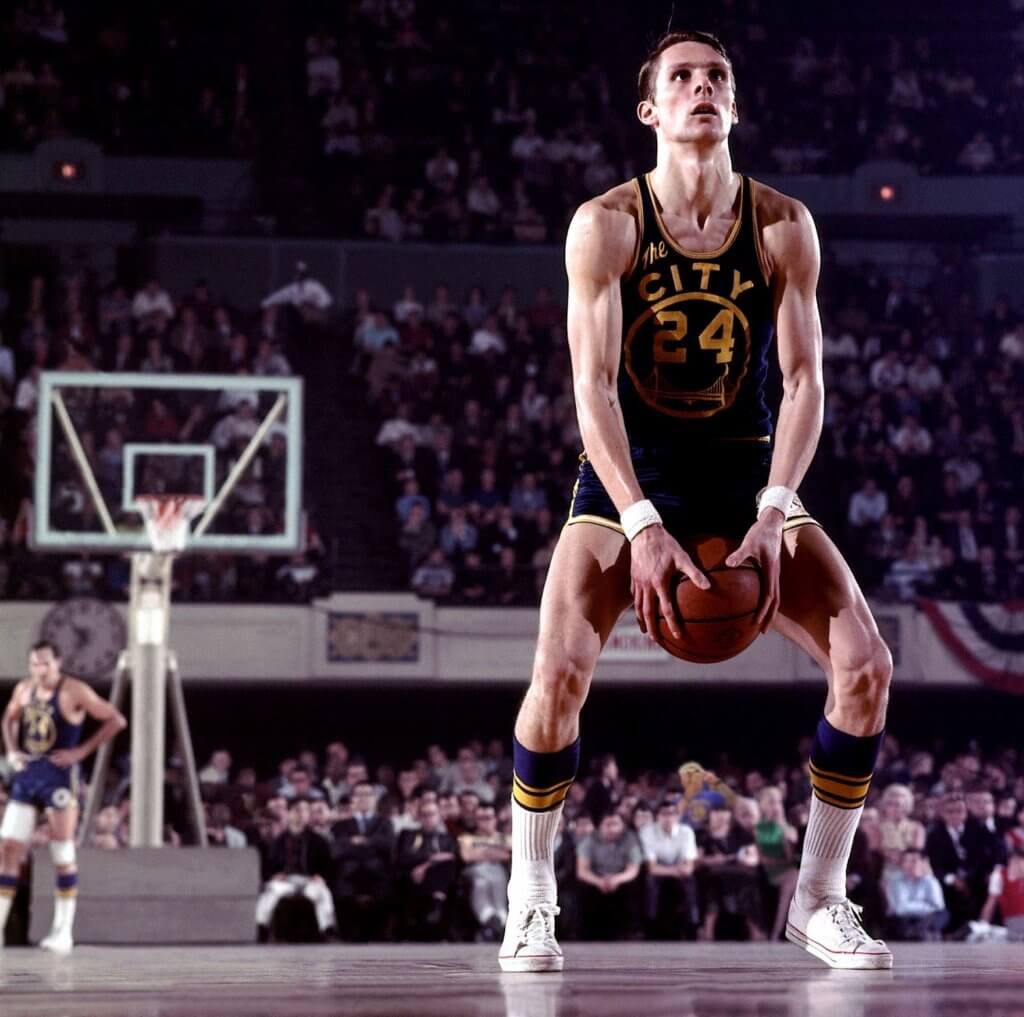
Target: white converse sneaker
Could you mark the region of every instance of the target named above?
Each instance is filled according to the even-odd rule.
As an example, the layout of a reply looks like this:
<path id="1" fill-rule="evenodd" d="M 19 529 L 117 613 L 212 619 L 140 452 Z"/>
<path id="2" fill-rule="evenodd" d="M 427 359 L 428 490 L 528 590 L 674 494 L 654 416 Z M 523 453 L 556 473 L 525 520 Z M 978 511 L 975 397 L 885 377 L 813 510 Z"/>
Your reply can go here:
<path id="1" fill-rule="evenodd" d="M 554 920 L 560 909 L 554 904 L 537 904 L 513 908 L 509 916 L 502 945 L 499 954 L 499 964 L 505 972 L 557 972 L 563 969 L 563 956 L 555 936 Z"/>
<path id="2" fill-rule="evenodd" d="M 51 931 L 39 944 L 40 948 L 56 953 L 70 953 L 73 948 L 73 940 L 70 930 L 62 930 L 60 931 Z"/>
<path id="3" fill-rule="evenodd" d="M 853 969 L 890 969 L 893 965 L 892 953 L 883 941 L 871 938 L 863 927 L 860 917 L 863 908 L 846 899 L 831 903 L 823 902 L 813 909 L 798 908 L 795 897 L 790 905 L 785 934 L 787 939 L 834 968 Z"/>

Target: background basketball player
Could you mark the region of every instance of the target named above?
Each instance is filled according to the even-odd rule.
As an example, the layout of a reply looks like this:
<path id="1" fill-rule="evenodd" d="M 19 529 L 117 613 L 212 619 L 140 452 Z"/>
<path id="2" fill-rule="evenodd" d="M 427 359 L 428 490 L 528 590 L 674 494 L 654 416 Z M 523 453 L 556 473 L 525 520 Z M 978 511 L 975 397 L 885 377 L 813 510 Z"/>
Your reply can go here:
<path id="1" fill-rule="evenodd" d="M 0 945 L 21 869 L 36 824 L 37 810 L 47 811 L 50 829 L 50 849 L 56 870 L 56 895 L 53 928 L 39 945 L 57 952 L 70 951 L 77 893 L 77 874 L 75 836 L 79 813 L 79 763 L 126 726 L 125 717 L 81 680 L 61 674 L 60 657 L 52 644 L 44 641 L 33 646 L 29 655 L 29 678 L 17 684 L 2 717 L 4 745 L 15 775 L 0 831 Z M 86 715 L 100 722 L 100 727 L 84 743 L 80 740 Z"/>
<path id="2" fill-rule="evenodd" d="M 845 868 L 882 735 L 892 662 L 860 589 L 834 544 L 806 513 L 794 495 L 813 457 L 822 424 L 821 332 L 816 299 L 819 253 L 813 220 L 801 203 L 733 172 L 727 138 L 738 116 L 732 65 L 719 40 L 701 33 L 674 33 L 661 40 L 641 69 L 638 117 L 657 135 L 656 169 L 583 204 L 571 223 L 565 248 L 569 283 L 568 325 L 578 416 L 586 453 L 572 506 L 546 580 L 533 674 L 515 729 L 510 917 L 499 961 L 505 970 L 559 970 L 563 960 L 555 938 L 556 890 L 551 858 L 561 807 L 579 766 L 579 716 L 600 650 L 621 613 L 632 601 L 642 627 L 653 633 L 659 611 L 679 636 L 669 582 L 679 571 L 703 589 L 708 583 L 678 542 L 701 531 L 736 535 L 742 542 L 727 564 L 756 559 L 767 582 L 758 622 L 776 628 L 816 658 L 827 676 L 830 691 L 811 751 L 812 804 L 797 889 L 789 914 L 786 936 L 834 967 L 891 967 L 887 946 L 870 938 L 859 923 L 859 909 L 846 898 Z M 785 389 L 774 442 L 764 388 L 773 331 Z"/>

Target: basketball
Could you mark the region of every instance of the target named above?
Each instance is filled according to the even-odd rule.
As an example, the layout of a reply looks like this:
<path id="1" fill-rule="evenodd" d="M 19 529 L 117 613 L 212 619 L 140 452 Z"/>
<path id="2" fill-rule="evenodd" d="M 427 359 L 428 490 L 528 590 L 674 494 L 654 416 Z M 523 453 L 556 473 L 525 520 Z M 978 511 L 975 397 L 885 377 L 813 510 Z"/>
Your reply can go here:
<path id="1" fill-rule="evenodd" d="M 732 658 L 751 645 L 759 633 L 755 621 L 762 591 L 762 579 L 759 567 L 751 560 L 731 569 L 724 561 L 740 541 L 716 536 L 708 536 L 684 543 L 684 548 L 696 564 L 707 576 L 711 584 L 708 590 L 700 590 L 682 573 L 673 581 L 672 592 L 684 624 L 681 640 L 676 640 L 663 616 L 659 614 L 656 639 L 663 648 L 680 659 L 701 663 L 716 663 Z"/>

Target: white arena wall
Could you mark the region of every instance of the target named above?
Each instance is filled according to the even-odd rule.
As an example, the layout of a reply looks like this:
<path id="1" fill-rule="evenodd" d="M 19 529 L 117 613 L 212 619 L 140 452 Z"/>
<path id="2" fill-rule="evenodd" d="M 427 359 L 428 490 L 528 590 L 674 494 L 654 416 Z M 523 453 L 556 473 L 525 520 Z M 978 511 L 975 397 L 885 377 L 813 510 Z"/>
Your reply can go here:
<path id="1" fill-rule="evenodd" d="M 525 682 L 529 672 L 537 623 L 537 610 L 441 607 L 412 595 L 342 593 L 307 606 L 186 604 L 172 606 L 170 645 L 177 654 L 185 681 L 352 681 Z M 821 682 L 820 672 L 808 656 L 776 634 L 768 634 L 735 659 L 716 666 L 691 665 L 672 658 L 642 637 L 630 613 L 618 625 L 598 667 L 597 678 L 603 682 L 650 682 L 675 681 L 765 683 Z M 896 681 L 923 686 L 962 686 L 978 684 L 937 638 L 927 618 L 912 606 L 875 605 L 875 612 L 883 635 L 893 651 Z M 26 654 L 52 604 L 33 602 L 4 602 L 0 604 L 0 681 L 24 677 Z"/>

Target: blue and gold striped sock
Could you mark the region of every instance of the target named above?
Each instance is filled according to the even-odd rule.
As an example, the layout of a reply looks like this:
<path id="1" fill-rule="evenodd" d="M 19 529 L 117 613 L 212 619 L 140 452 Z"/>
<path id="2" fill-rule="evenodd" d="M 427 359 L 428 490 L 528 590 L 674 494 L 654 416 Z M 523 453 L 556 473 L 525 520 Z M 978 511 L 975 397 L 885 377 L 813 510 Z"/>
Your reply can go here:
<path id="1" fill-rule="evenodd" d="M 823 717 L 818 725 L 812 745 L 809 766 L 811 783 L 814 795 L 824 802 L 837 808 L 852 809 L 862 806 L 867 796 L 874 767 L 883 737 L 883 732 L 869 736 L 850 735 L 835 728 Z"/>
<path id="2" fill-rule="evenodd" d="M 533 812 L 543 812 L 554 808 L 563 802 L 576 777 L 580 755 L 580 738 L 557 752 L 544 753 L 528 750 L 513 736 L 513 799 L 523 808 Z"/>
<path id="3" fill-rule="evenodd" d="M 512 840 L 512 863 L 509 890 L 510 907 L 556 902 L 557 890 L 553 866 L 554 846 L 562 811 L 562 805 L 576 776 L 580 754 L 580 739 L 554 753 L 533 752 L 513 738 Z"/>
<path id="4" fill-rule="evenodd" d="M 819 723 L 812 746 L 809 764 L 812 795 L 796 893 L 797 906 L 807 909 L 846 897 L 846 870 L 854 837 L 868 792 L 883 733 L 867 736 L 852 735 L 836 729 L 824 717 Z"/>

